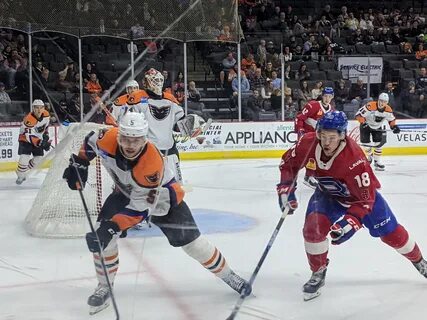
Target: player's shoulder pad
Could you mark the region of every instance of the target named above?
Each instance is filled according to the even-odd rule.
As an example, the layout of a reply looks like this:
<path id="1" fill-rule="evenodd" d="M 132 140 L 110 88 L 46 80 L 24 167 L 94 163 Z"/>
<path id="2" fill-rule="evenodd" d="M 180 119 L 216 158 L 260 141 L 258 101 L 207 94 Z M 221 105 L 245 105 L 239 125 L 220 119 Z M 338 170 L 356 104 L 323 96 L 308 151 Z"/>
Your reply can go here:
<path id="1" fill-rule="evenodd" d="M 48 111 L 47 110 L 43 110 L 41 117 L 42 118 L 50 117 L 50 115 Z"/>
<path id="2" fill-rule="evenodd" d="M 30 113 L 26 115 L 23 120 L 23 124 L 27 127 L 31 128 L 35 126 L 36 125 L 38 121 L 32 113 Z"/>
<path id="3" fill-rule="evenodd" d="M 390 105 L 386 105 L 385 110 L 385 112 L 392 113 L 393 113 L 393 110 L 391 106 Z"/>
<path id="4" fill-rule="evenodd" d="M 168 100 L 174 103 L 179 105 L 179 101 L 174 97 L 176 96 L 173 96 L 173 94 L 167 91 L 164 91 L 163 94 L 163 98 Z"/>
<path id="5" fill-rule="evenodd" d="M 142 100 L 147 99 L 149 97 L 146 91 L 141 89 L 142 90 L 137 90 L 132 93 L 128 96 L 127 103 L 129 105 L 137 104 L 141 102 Z"/>
<path id="6" fill-rule="evenodd" d="M 127 94 L 119 96 L 114 102 L 114 105 L 117 106 L 121 106 L 126 104 L 128 99 L 128 94 Z"/>
<path id="7" fill-rule="evenodd" d="M 159 150 L 150 142 L 147 142 L 146 146 L 142 154 L 139 159 L 137 164 L 132 170 L 132 176 L 136 183 L 142 187 L 149 188 L 153 188 L 158 187 L 161 183 L 163 172 L 164 163 L 163 162 L 163 157 Z"/>
<path id="8" fill-rule="evenodd" d="M 97 147 L 104 152 L 105 152 L 110 155 L 114 156 L 116 154 L 117 146 L 118 142 L 117 141 L 118 129 L 119 128 L 116 127 L 109 129 L 103 129 L 99 131 L 97 139 Z"/>
<path id="9" fill-rule="evenodd" d="M 366 104 L 366 109 L 370 111 L 374 111 L 378 109 L 378 102 L 376 101 L 371 101 Z"/>

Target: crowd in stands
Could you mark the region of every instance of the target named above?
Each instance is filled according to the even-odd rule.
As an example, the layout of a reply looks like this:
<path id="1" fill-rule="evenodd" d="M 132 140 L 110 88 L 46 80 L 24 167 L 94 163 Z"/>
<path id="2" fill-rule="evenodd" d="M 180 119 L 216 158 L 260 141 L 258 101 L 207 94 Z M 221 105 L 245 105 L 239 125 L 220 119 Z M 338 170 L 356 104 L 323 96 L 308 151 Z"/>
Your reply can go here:
<path id="1" fill-rule="evenodd" d="M 412 117 L 422 117 L 426 115 L 427 105 L 427 44 L 427 31 L 425 17 L 419 10 L 394 1 L 395 7 L 360 5 L 360 1 L 340 6 L 345 1 L 335 1 L 333 5 L 308 1 L 305 7 L 295 7 L 282 1 L 266 0 L 239 0 L 239 15 L 245 38 L 242 43 L 241 76 L 241 96 L 243 103 L 243 116 L 245 120 L 281 119 L 282 100 L 285 106 L 284 119 L 291 120 L 310 99 L 317 99 L 326 85 L 335 88 L 335 98 L 333 102 L 336 108 L 353 114 L 368 98 L 367 79 L 344 79 L 341 71 L 337 71 L 337 58 L 342 55 L 354 54 L 361 55 L 373 54 L 384 56 L 383 84 L 370 85 L 370 96 L 375 97 L 381 92 L 388 92 L 393 109 Z M 53 107 L 58 107 L 59 116 L 74 120 L 79 119 L 82 107 L 80 101 L 80 85 L 75 42 L 73 47 L 66 38 L 48 35 L 54 45 L 34 39 L 32 51 L 33 96 L 48 101 L 47 97 L 52 98 Z M 228 41 L 232 41 L 237 29 L 233 22 L 220 20 L 224 12 L 216 12 L 213 16 L 217 23 L 203 21 L 195 29 L 196 33 L 210 33 L 220 42 L 197 43 L 197 49 L 217 81 L 217 94 L 225 95 L 231 111 L 236 108 L 239 90 L 236 46 Z M 130 43 L 111 38 L 95 38 L 83 44 L 83 69 L 84 113 L 96 104 L 97 99 L 129 65 Z M 5 28 L 0 30 L 0 102 L 28 99 L 28 37 L 23 33 Z M 77 0 L 63 5 L 73 5 L 76 12 L 84 16 L 96 13 L 96 17 L 102 16 L 104 27 L 122 29 L 116 25 L 127 19 L 132 25 L 130 31 L 137 37 L 146 36 L 148 31 L 144 26 L 151 22 L 154 31 L 166 27 L 154 19 L 156 13 L 142 2 L 136 11 L 136 2 L 120 7 L 111 0 L 107 5 L 95 0 L 84 1 Z M 153 66 L 163 71 L 165 79 L 164 89 L 172 92 L 180 102 L 184 103 L 184 76 L 182 70 L 182 45 L 178 42 L 145 40 L 132 45 L 133 53 L 147 50 L 148 54 L 140 70 Z M 204 94 L 196 82 L 189 78 L 187 99 L 189 111 L 216 117 L 212 110 L 206 110 Z M 0 25 L 6 25 L 4 16 L 0 15 Z M 284 84 L 281 72 L 282 60 L 284 64 Z M 136 16 L 143 17 L 143 21 L 137 20 Z M 14 20 L 24 19 L 18 15 Z M 6 24 L 14 23 L 9 19 Z"/>

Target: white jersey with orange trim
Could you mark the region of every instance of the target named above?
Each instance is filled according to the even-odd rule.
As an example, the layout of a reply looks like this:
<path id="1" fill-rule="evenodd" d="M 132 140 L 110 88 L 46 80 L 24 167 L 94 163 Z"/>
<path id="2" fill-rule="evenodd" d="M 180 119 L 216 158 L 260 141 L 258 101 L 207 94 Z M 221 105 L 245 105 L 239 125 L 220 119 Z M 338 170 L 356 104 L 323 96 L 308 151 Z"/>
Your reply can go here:
<path id="1" fill-rule="evenodd" d="M 386 105 L 382 112 L 378 110 L 378 101 L 370 101 L 365 105 L 360 108 L 356 114 L 356 119 L 361 123 L 367 123 L 370 128 L 376 130 L 384 128 L 384 123 L 387 122 L 389 123 L 390 127 L 392 127 L 396 125 L 395 121 L 395 117 L 392 108 L 388 105 Z"/>
<path id="2" fill-rule="evenodd" d="M 32 112 L 26 115 L 24 118 L 20 128 L 19 141 L 23 142 L 27 142 L 32 144 L 38 146 L 40 142 L 43 138 L 43 134 L 46 132 L 50 121 L 50 117 L 48 111 L 44 110 L 39 118 Z"/>
<path id="3" fill-rule="evenodd" d="M 118 127 L 106 130 L 104 130 L 97 134 L 93 132 L 86 138 L 85 142 L 80 151 L 79 156 L 83 158 L 92 159 L 96 154 L 100 156 L 103 165 L 109 173 L 119 190 L 130 198 L 130 202 L 126 207 L 128 210 L 140 212 L 151 209 L 150 214 L 155 215 L 166 215 L 171 207 L 181 202 L 184 196 L 184 192 L 180 185 L 174 179 L 174 175 L 165 159 L 153 143 L 148 142 L 140 155 L 136 160 L 131 161 L 124 158 L 117 143 Z M 159 195 L 155 195 L 159 189 Z"/>

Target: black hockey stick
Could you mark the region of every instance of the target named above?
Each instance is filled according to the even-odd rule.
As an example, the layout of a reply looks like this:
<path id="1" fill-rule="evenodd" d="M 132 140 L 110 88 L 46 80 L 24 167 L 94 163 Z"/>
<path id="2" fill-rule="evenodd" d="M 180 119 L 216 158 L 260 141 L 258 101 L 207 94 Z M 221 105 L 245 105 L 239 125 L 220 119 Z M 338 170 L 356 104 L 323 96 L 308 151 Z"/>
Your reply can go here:
<path id="1" fill-rule="evenodd" d="M 83 193 L 81 177 L 79 171 L 75 168 L 77 175 L 79 181 L 75 184 L 79 193 L 87 219 L 89 223 L 90 229 L 95 235 L 98 243 L 99 249 L 99 254 L 102 267 L 106 280 L 113 306 L 116 316 L 116 320 L 120 319 L 119 311 L 116 302 L 113 292 L 112 286 L 108 276 L 108 272 L 106 266 L 100 240 L 96 232 L 90 216 L 89 210 Z M 76 165 L 76 163 L 72 157 L 73 165 Z"/>
<path id="2" fill-rule="evenodd" d="M 255 269 L 250 278 L 249 283 L 252 286 L 258 273 L 266 258 L 282 226 L 284 221 L 290 210 L 290 206 L 286 206 L 286 207 L 281 216 L 278 223 L 275 228 L 271 237 Z M 246 290 L 243 290 L 231 313 L 226 320 L 234 320 L 241 307 L 245 300 L 247 296 L 246 294 Z"/>

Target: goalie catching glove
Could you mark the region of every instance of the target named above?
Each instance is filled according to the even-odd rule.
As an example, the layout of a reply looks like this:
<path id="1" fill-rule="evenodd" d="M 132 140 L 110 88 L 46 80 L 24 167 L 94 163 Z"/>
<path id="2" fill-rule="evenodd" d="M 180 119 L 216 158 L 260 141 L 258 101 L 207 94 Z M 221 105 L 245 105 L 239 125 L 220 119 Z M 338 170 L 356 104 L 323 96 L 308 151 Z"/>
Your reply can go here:
<path id="1" fill-rule="evenodd" d="M 193 138 L 205 132 L 209 127 L 212 121 L 210 118 L 207 122 L 203 119 L 203 118 L 195 114 L 191 114 L 176 122 L 180 133 L 184 136 L 185 136 Z"/>
<path id="2" fill-rule="evenodd" d="M 70 189 L 75 190 L 79 189 L 77 185 L 81 183 L 81 188 L 84 189 L 88 176 L 88 167 L 90 163 L 89 161 L 81 158 L 73 154 L 70 158 L 69 165 L 64 171 L 63 175 L 63 179 L 65 179 Z M 80 175 L 80 180 L 79 178 Z"/>

